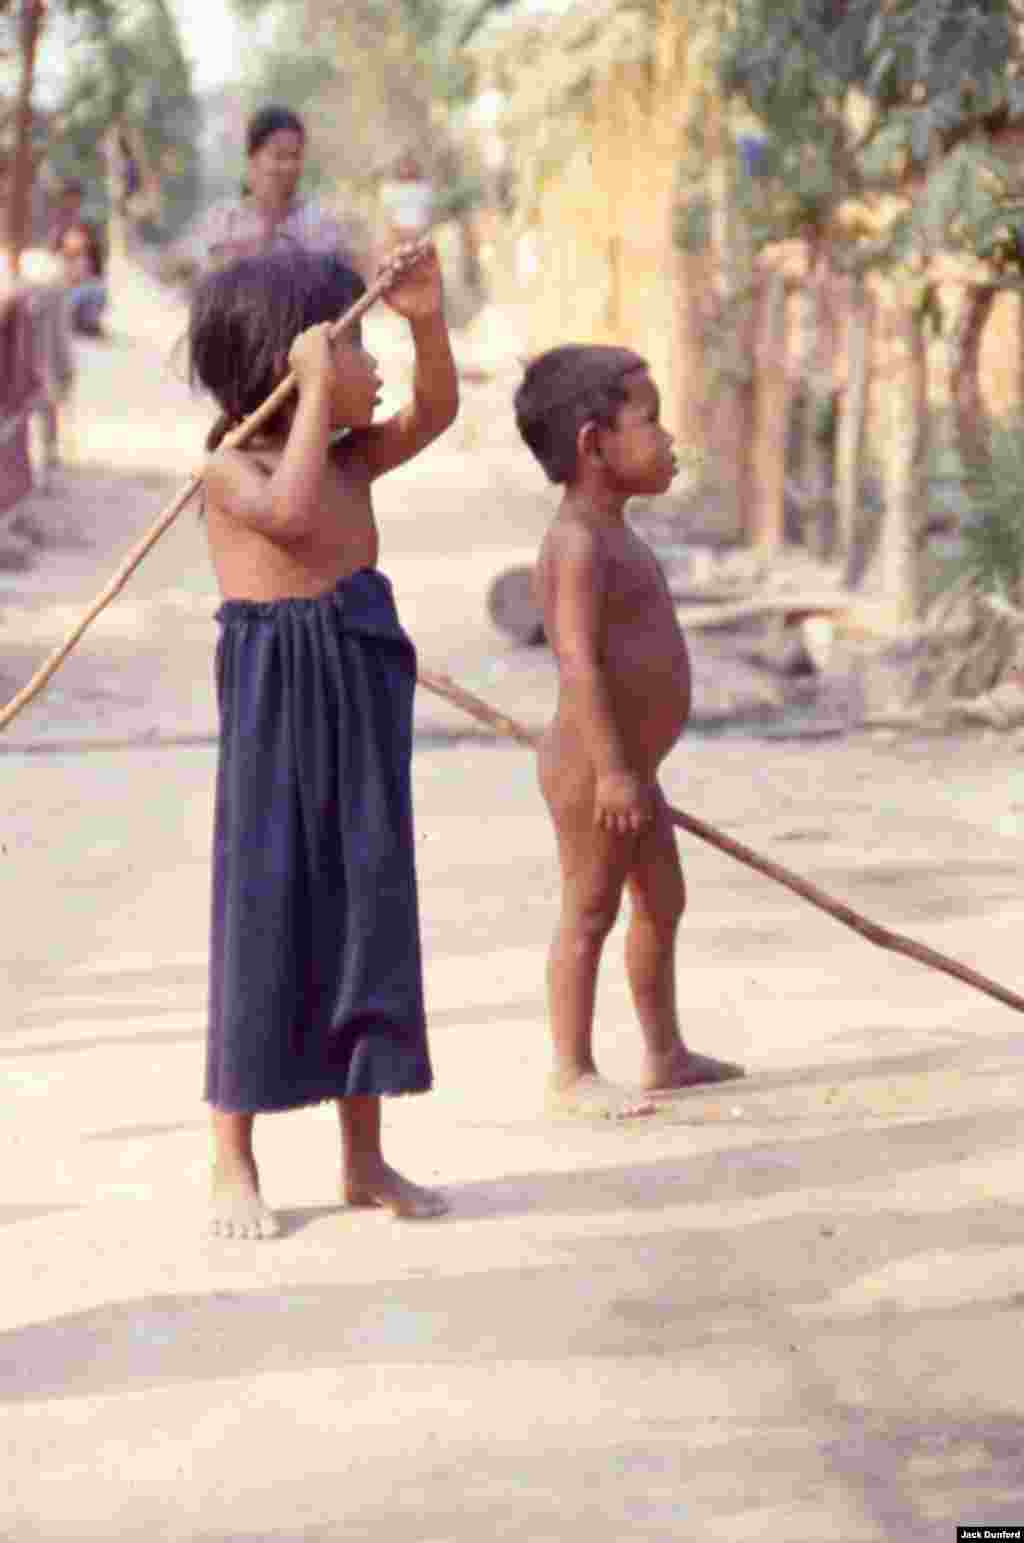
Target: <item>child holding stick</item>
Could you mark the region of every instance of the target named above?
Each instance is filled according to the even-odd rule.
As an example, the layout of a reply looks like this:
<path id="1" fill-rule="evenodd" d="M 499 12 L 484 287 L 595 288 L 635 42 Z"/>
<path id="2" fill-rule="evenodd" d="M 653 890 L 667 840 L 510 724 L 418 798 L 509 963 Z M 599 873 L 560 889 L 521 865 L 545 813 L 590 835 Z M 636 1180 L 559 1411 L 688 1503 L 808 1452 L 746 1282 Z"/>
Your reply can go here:
<path id="1" fill-rule="evenodd" d="M 534 577 L 546 632 L 559 668 L 557 715 L 539 740 L 539 782 L 554 823 L 562 877 L 561 915 L 549 958 L 548 991 L 554 1058 L 548 1102 L 558 1113 L 618 1120 L 652 1112 L 651 1093 L 741 1077 L 743 1068 L 691 1051 L 683 1042 L 677 1016 L 674 967 L 675 936 L 685 903 L 685 887 L 668 808 L 657 780 L 658 766 L 679 737 L 691 709 L 688 651 L 662 571 L 649 547 L 628 527 L 623 513 L 629 496 L 666 492 L 676 471 L 671 436 L 659 421 L 659 396 L 643 358 L 625 348 L 569 345 L 552 349 L 530 362 L 515 397 L 518 430 L 550 479 L 566 491 L 542 545 Z M 599 960 L 626 888 L 633 909 L 626 944 L 627 973 L 645 1045 L 644 1093 L 637 1097 L 598 1076 L 593 1055 L 593 1017 Z"/>
<path id="2" fill-rule="evenodd" d="M 410 794 L 410 756 L 415 653 L 399 622 L 389 582 L 377 567 L 378 537 L 371 500 L 371 483 L 420 452 L 455 420 L 458 398 L 436 254 L 430 249 L 396 276 L 386 302 L 410 324 L 416 353 L 412 401 L 384 422 L 373 422 L 381 379 L 356 327 L 332 343 L 328 326 L 364 292 L 361 279 L 335 256 L 296 252 L 247 258 L 207 276 L 194 296 L 189 335 L 192 373 L 224 410 L 209 440 L 204 482 L 209 548 L 222 595 L 217 663 L 220 734 L 213 853 L 213 904 L 206 1096 L 211 1105 L 214 1148 L 211 1231 L 222 1236 L 264 1238 L 279 1228 L 262 1198 L 253 1149 L 254 1114 L 336 1099 L 341 1129 L 344 1198 L 351 1205 L 380 1205 L 403 1217 L 430 1217 L 448 1209 L 441 1195 L 413 1184 L 385 1163 L 381 1148 L 381 1096 L 426 1091 L 432 1076 L 425 1028 Z M 254 411 L 291 368 L 298 391 L 242 449 L 216 448 L 229 427 Z"/>

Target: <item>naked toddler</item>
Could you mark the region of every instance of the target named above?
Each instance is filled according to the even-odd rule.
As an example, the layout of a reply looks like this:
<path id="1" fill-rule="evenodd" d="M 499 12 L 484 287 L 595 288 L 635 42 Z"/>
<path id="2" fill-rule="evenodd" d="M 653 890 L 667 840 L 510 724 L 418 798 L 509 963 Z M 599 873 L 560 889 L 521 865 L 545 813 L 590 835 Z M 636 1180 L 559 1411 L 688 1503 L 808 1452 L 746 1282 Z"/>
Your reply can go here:
<path id="1" fill-rule="evenodd" d="M 514 399 L 519 432 L 553 483 L 564 485 L 564 497 L 542 543 L 534 578 L 548 640 L 558 661 L 559 693 L 555 717 L 539 741 L 539 783 L 554 821 L 562 879 L 561 913 L 549 960 L 548 995 L 554 1058 L 548 1102 L 562 1114 L 619 1119 L 652 1112 L 651 1093 L 742 1077 L 742 1067 L 688 1050 L 679 1031 L 673 949 L 686 894 L 676 841 L 656 772 L 688 720 L 691 692 L 689 656 L 663 573 L 652 551 L 626 523 L 624 509 L 630 496 L 665 493 L 676 471 L 671 434 L 661 425 L 659 396 L 644 359 L 626 348 L 568 344 L 548 351 L 530 362 Z M 630 892 L 631 916 L 626 943 L 627 976 L 645 1043 L 644 1093 L 638 1097 L 598 1076 L 592 1046 L 597 973 L 603 944 L 616 919 L 624 887 Z"/>

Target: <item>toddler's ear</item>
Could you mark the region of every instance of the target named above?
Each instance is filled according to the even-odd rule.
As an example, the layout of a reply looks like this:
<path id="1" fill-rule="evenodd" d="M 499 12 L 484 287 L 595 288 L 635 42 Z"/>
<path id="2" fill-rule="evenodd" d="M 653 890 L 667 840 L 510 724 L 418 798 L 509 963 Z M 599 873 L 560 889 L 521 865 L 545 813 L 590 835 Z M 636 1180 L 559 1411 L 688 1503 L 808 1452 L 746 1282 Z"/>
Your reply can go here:
<path id="1" fill-rule="evenodd" d="M 603 462 L 603 456 L 600 445 L 599 432 L 599 426 L 595 420 L 588 420 L 578 431 L 576 444 L 578 457 L 581 462 L 589 460 Z"/>

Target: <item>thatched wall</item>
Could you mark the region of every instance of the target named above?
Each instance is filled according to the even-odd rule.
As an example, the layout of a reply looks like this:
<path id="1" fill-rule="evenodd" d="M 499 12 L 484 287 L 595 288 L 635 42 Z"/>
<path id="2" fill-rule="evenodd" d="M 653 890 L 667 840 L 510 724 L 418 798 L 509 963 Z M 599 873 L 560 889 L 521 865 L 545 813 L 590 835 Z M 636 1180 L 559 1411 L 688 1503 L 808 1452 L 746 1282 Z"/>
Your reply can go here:
<path id="1" fill-rule="evenodd" d="M 667 0 L 657 8 L 654 29 L 598 1 L 577 8 L 539 41 L 527 27 L 504 38 L 498 55 L 512 82 L 509 119 L 519 172 L 520 201 L 513 238 L 520 258 L 510 266 L 515 299 L 523 305 L 531 352 L 565 341 L 617 342 L 634 348 L 647 359 L 664 397 L 666 422 L 678 430 L 680 414 L 677 259 L 672 237 L 672 208 L 689 87 L 685 26 L 677 8 Z"/>
<path id="2" fill-rule="evenodd" d="M 503 295 L 519 304 L 531 352 L 568 340 L 621 342 L 645 355 L 664 397 L 665 419 L 682 445 L 701 455 L 723 456 L 709 409 L 716 397 L 702 336 L 719 299 L 707 257 L 684 254 L 673 241 L 673 216 L 688 119 L 709 114 L 707 51 L 709 33 L 696 6 L 690 32 L 683 7 L 668 0 L 655 5 L 653 21 L 607 0 L 579 0 L 558 20 L 514 21 L 490 50 L 487 64 L 508 95 L 506 129 L 518 166 L 519 204 L 506 238 L 514 256 L 494 271 L 507 279 Z M 805 366 L 799 355 L 800 305 L 789 269 L 788 299 L 754 324 L 742 352 L 757 368 L 748 434 L 738 449 L 746 492 L 741 501 L 748 539 L 774 541 L 781 535 L 781 472 L 774 447 L 782 433 L 788 399 Z M 980 373 L 982 400 L 991 413 L 1002 415 L 1022 402 L 1021 300 L 1006 295 L 997 299 L 982 339 Z M 887 344 L 877 327 L 871 339 L 869 430 L 886 422 Z"/>
<path id="3" fill-rule="evenodd" d="M 590 112 L 590 147 L 581 145 L 539 194 L 533 226 L 539 260 L 529 296 L 529 343 L 533 350 L 571 339 L 628 344 L 646 357 L 666 399 L 668 421 L 675 422 L 673 327 L 675 311 L 672 277 L 671 200 L 674 158 L 651 138 L 650 88 L 638 66 L 616 71 L 598 86 Z"/>

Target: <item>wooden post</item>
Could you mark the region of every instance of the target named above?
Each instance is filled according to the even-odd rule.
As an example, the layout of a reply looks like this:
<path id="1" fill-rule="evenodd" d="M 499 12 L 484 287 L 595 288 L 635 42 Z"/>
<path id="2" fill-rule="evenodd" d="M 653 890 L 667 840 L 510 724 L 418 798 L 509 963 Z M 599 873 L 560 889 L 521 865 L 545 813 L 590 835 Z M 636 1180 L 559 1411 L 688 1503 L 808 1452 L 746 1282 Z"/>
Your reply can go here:
<path id="1" fill-rule="evenodd" d="M 704 120 L 700 104 L 709 89 L 707 18 L 699 7 L 674 0 L 663 0 L 659 7 L 659 91 L 655 121 L 670 125 L 675 174 L 669 193 L 666 230 L 672 278 L 672 308 L 671 327 L 674 418 L 669 423 L 680 446 L 689 453 L 703 478 L 707 467 L 710 389 L 708 384 L 707 347 L 709 296 L 713 270 L 708 247 L 687 246 L 676 240 L 675 219 L 683 214 L 687 201 L 698 194 L 692 183 L 682 187 L 679 178 L 683 152 L 691 120 Z M 702 177 L 700 194 L 706 190 Z"/>
<path id="2" fill-rule="evenodd" d="M 122 128 L 116 120 L 102 140 L 102 149 L 105 168 L 109 210 L 107 229 L 108 256 L 115 261 L 124 258 L 127 251 L 127 225 L 124 157 L 121 145 Z"/>
<path id="3" fill-rule="evenodd" d="M 32 148 L 33 113 L 32 105 L 36 58 L 45 15 L 44 0 L 22 0 L 19 22 L 20 75 L 15 105 L 15 142 L 10 189 L 6 238 L 12 278 L 18 275 L 22 251 L 28 242 L 31 195 L 34 172 Z"/>
<path id="4" fill-rule="evenodd" d="M 713 366 L 713 398 L 709 411 L 709 454 L 708 481 L 719 497 L 715 533 L 723 541 L 736 543 L 745 541 L 748 531 L 747 512 L 750 500 L 753 409 L 753 336 L 749 296 L 743 295 L 721 319 L 722 346 Z"/>
<path id="5" fill-rule="evenodd" d="M 969 287 L 964 295 L 952 346 L 951 389 L 956 425 L 957 446 L 965 465 L 983 462 L 988 455 L 988 423 L 980 385 L 980 358 L 982 337 L 997 296 L 996 286 L 989 284 L 977 284 Z"/>
<path id="6" fill-rule="evenodd" d="M 795 349 L 797 378 L 800 383 L 797 426 L 797 464 L 794 470 L 795 482 L 803 497 L 802 532 L 807 549 L 820 560 L 830 557 L 833 543 L 831 436 L 824 425 L 831 407 L 834 372 L 829 262 L 818 231 L 806 239 L 806 274 L 796 293 Z"/>
<path id="7" fill-rule="evenodd" d="M 754 296 L 755 330 L 754 428 L 751 461 L 751 489 L 748 533 L 751 545 L 764 550 L 778 549 L 784 541 L 784 525 L 786 425 L 788 420 L 790 391 L 786 363 L 786 281 L 783 273 L 769 269 L 760 275 Z"/>
<path id="8" fill-rule="evenodd" d="M 858 275 L 850 280 L 846 288 L 845 323 L 845 384 L 841 395 L 837 431 L 835 489 L 837 519 L 836 526 L 837 555 L 848 565 L 854 550 L 860 522 L 861 480 L 869 381 L 869 342 L 871 326 L 871 304 L 863 278 Z"/>
<path id="9" fill-rule="evenodd" d="M 705 468 L 708 449 L 709 399 L 706 362 L 706 298 L 709 279 L 707 255 L 703 251 L 677 250 L 674 255 L 674 295 L 673 318 L 674 366 L 676 382 L 676 419 L 672 427 L 679 443 L 691 453 L 701 468 Z"/>
<path id="10" fill-rule="evenodd" d="M 877 560 L 877 582 L 893 622 L 904 625 L 916 619 L 920 605 L 920 565 L 917 548 L 922 512 L 923 480 L 927 438 L 926 421 L 927 367 L 922 325 L 915 311 L 916 298 L 913 284 L 898 276 L 884 282 L 885 403 L 884 407 L 885 439 L 882 461 L 884 505 Z"/>
<path id="11" fill-rule="evenodd" d="M 709 414 L 710 482 L 716 489 L 719 503 L 718 535 L 728 541 L 743 540 L 747 526 L 746 510 L 749 495 L 753 381 L 749 255 L 735 204 L 735 150 L 718 84 L 713 81 L 706 95 L 705 136 L 710 224 L 710 249 L 715 307 L 716 354 L 711 364 L 713 398 Z M 723 33 L 728 20 L 725 4 L 715 7 L 715 20 Z"/>

